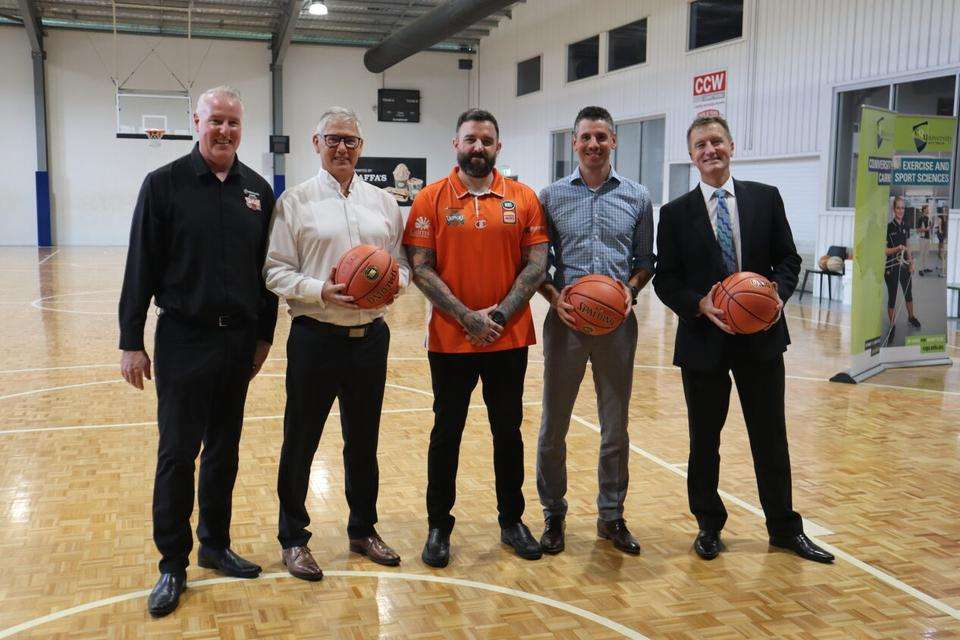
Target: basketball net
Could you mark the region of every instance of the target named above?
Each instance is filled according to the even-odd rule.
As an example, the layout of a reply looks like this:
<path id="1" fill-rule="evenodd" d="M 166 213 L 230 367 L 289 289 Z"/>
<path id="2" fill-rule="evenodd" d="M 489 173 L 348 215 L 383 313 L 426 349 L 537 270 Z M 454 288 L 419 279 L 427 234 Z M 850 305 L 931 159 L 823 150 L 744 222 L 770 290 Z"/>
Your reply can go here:
<path id="1" fill-rule="evenodd" d="M 149 146 L 154 147 L 161 147 L 161 141 L 166 130 L 162 129 L 151 128 L 145 130 L 149 141 Z"/>

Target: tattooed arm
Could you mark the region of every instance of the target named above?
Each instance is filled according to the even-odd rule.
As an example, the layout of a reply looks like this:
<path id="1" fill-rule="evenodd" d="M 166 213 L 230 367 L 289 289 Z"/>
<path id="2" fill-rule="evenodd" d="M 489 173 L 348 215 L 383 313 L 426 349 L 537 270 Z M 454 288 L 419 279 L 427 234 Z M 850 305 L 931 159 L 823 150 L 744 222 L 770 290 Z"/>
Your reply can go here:
<path id="1" fill-rule="evenodd" d="M 406 245 L 407 254 L 415 283 L 431 302 L 435 306 L 458 321 L 470 336 L 488 343 L 494 341 L 500 334 L 503 328 L 488 317 L 488 312 L 493 309 L 471 310 L 455 297 L 446 283 L 440 278 L 435 269 L 436 261 L 435 250 L 413 245 Z"/>
<path id="2" fill-rule="evenodd" d="M 502 300 L 497 309 L 508 319 L 525 305 L 545 280 L 548 256 L 548 242 L 523 247 L 522 252 L 523 267 L 506 297 Z"/>

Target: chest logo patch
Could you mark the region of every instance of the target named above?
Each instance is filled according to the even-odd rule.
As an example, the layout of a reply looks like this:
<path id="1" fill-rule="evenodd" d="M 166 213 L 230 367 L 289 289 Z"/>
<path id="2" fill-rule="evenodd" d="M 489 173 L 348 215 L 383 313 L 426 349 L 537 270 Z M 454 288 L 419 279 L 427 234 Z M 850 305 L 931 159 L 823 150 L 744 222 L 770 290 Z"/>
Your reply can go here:
<path id="1" fill-rule="evenodd" d="M 514 201 L 508 200 L 504 200 L 501 205 L 502 209 L 502 222 L 505 224 L 516 224 L 516 205 Z"/>
<path id="2" fill-rule="evenodd" d="M 261 212 L 261 203 L 260 194 L 246 189 L 244 189 L 244 198 L 246 206 L 252 211 L 257 212 Z"/>
<path id="3" fill-rule="evenodd" d="M 478 229 L 482 229 L 486 228 L 487 224 L 487 221 L 483 218 L 477 218 L 475 222 L 475 227 Z"/>
<path id="4" fill-rule="evenodd" d="M 445 218 L 446 224 L 449 226 L 464 226 L 465 218 L 463 214 L 462 210 L 447 210 Z"/>

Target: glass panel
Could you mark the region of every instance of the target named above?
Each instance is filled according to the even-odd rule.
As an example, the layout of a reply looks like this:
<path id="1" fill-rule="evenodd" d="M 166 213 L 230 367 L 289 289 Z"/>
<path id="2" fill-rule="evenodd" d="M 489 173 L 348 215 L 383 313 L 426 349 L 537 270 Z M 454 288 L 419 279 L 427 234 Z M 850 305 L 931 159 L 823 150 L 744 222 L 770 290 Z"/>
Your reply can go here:
<path id="1" fill-rule="evenodd" d="M 617 137 L 617 147 L 614 160 L 614 165 L 618 173 L 634 181 L 640 181 L 641 157 L 641 141 L 642 127 L 640 122 L 617 124 L 615 130 Z"/>
<path id="2" fill-rule="evenodd" d="M 690 183 L 690 175 L 691 165 L 687 163 L 681 164 L 671 164 L 669 171 L 669 179 L 670 183 L 669 194 L 669 199 L 672 200 L 685 194 L 691 190 Z"/>
<path id="3" fill-rule="evenodd" d="M 903 114 L 926 115 L 939 115 L 952 116 L 955 88 L 955 76 L 946 76 L 895 85 L 895 103 L 894 110 Z"/>
<path id="4" fill-rule="evenodd" d="M 552 179 L 557 180 L 571 174 L 574 168 L 572 144 L 572 130 L 552 133 Z"/>
<path id="5" fill-rule="evenodd" d="M 517 68 L 517 96 L 520 96 L 539 91 L 541 87 L 541 56 L 535 57 L 518 63 Z"/>
<path id="6" fill-rule="evenodd" d="M 646 61 L 647 21 L 645 18 L 610 31 L 609 36 L 608 61 L 608 72 L 644 62 Z"/>
<path id="7" fill-rule="evenodd" d="M 648 188 L 654 205 L 660 205 L 663 200 L 663 171 L 665 127 L 665 118 L 643 121 L 640 173 L 640 182 Z"/>
<path id="8" fill-rule="evenodd" d="M 689 21 L 689 35 L 688 46 L 690 50 L 741 37 L 743 20 L 743 0 L 696 0 L 690 4 Z"/>
<path id="9" fill-rule="evenodd" d="M 890 86 L 884 86 L 839 93 L 836 144 L 833 207 L 854 207 L 856 188 L 856 170 L 859 144 L 858 137 L 861 104 L 885 108 L 889 107 Z"/>
<path id="10" fill-rule="evenodd" d="M 597 75 L 599 70 L 599 35 L 568 45 L 567 81 L 571 81 Z"/>

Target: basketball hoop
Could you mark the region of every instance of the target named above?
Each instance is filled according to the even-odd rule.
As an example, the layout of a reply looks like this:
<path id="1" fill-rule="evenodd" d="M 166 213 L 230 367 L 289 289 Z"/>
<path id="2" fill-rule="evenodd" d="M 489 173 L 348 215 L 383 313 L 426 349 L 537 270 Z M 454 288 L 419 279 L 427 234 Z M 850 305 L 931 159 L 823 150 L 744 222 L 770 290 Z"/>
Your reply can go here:
<path id="1" fill-rule="evenodd" d="M 165 129 L 149 128 L 144 130 L 149 140 L 149 146 L 154 147 L 161 147 L 161 141 L 165 132 Z"/>

